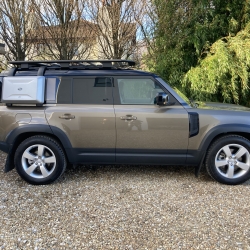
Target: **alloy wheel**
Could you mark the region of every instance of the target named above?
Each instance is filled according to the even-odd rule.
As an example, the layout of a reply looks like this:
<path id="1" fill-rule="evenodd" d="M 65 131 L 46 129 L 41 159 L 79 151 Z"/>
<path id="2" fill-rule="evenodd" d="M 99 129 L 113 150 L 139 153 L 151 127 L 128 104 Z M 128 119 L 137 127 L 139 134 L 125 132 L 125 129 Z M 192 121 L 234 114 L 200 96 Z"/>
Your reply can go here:
<path id="1" fill-rule="evenodd" d="M 230 144 L 223 146 L 217 153 L 215 159 L 215 166 L 220 175 L 230 179 L 234 179 L 243 176 L 250 168 L 250 154 L 248 150 L 243 146 L 238 144 Z"/>
<path id="2" fill-rule="evenodd" d="M 56 166 L 56 159 L 55 155 L 51 149 L 46 146 L 39 144 L 35 145 L 33 145 L 29 147 L 23 152 L 22 157 L 22 166 L 25 172 L 30 176 L 34 178 L 46 178 L 52 174 Z"/>

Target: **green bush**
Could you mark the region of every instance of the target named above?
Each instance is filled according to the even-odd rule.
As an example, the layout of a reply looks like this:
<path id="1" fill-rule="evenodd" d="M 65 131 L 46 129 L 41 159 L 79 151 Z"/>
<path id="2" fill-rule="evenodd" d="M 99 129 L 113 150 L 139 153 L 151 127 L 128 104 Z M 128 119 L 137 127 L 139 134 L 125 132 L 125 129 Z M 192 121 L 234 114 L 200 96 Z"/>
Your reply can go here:
<path id="1" fill-rule="evenodd" d="M 210 49 L 205 58 L 200 60 L 197 66 L 190 69 L 185 76 L 183 82 L 184 89 L 189 89 L 189 94 L 192 98 L 200 100 L 207 100 L 227 102 L 250 106 L 249 78 L 250 62 L 250 22 L 246 27 L 235 36 L 228 36 L 220 39 L 213 44 Z"/>

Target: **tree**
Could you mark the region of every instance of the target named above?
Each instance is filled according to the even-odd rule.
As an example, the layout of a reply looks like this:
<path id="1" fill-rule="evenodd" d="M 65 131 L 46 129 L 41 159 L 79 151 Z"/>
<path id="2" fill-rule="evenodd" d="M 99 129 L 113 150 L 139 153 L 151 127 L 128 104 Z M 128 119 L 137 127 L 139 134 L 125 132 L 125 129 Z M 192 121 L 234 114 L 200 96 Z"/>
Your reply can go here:
<path id="1" fill-rule="evenodd" d="M 201 60 L 198 66 L 190 69 L 186 75 L 184 81 L 185 86 L 190 89 L 190 94 L 194 99 L 203 100 L 205 99 L 210 100 L 240 104 L 250 106 L 250 92 L 249 90 L 250 76 L 250 24 L 249 22 L 246 27 L 235 36 L 228 36 L 220 39 L 212 45 L 205 59 Z"/>
<path id="2" fill-rule="evenodd" d="M 193 44 L 188 40 L 191 32 L 194 11 L 199 7 L 198 5 L 194 7 L 192 0 L 184 0 L 170 1 L 156 0 L 153 1 L 155 16 L 157 19 L 155 23 L 156 24 L 154 32 L 153 43 L 155 46 L 151 47 L 151 52 L 145 60 L 149 66 L 149 69 L 159 74 L 167 80 L 171 85 L 180 86 L 180 80 L 184 74 L 190 67 L 195 65 L 197 58 Z M 196 12 L 202 12 L 201 7 Z"/>
<path id="3" fill-rule="evenodd" d="M 6 52 L 5 56 L 7 60 L 24 60 L 28 54 L 30 54 L 31 45 L 28 41 L 30 41 L 30 30 L 29 28 L 32 23 L 32 18 L 30 18 L 32 14 L 31 4 L 31 0 L 22 0 L 18 1 L 14 0 L 0 0 L 0 38 L 6 45 Z"/>
<path id="4" fill-rule="evenodd" d="M 155 45 L 153 55 L 147 60 L 152 70 L 164 77 L 169 83 L 180 88 L 182 79 L 189 69 L 196 66 L 200 59 L 205 57 L 211 45 L 217 40 L 230 34 L 232 36 L 244 28 L 249 19 L 249 0 L 231 0 L 227 1 L 221 0 L 176 0 L 178 1 L 170 0 L 166 1 L 162 0 L 154 0 L 153 2 L 156 15 L 158 18 L 154 35 Z"/>
<path id="5" fill-rule="evenodd" d="M 137 32 L 141 35 L 137 37 L 139 41 L 136 43 L 141 43 L 141 46 L 138 46 L 139 55 L 138 56 L 138 60 L 137 60 L 140 64 L 141 67 L 145 70 L 151 69 L 154 66 L 150 64 L 156 60 L 152 59 L 153 57 L 154 59 L 154 54 L 156 43 L 155 45 L 155 40 L 154 38 L 158 19 L 157 12 L 155 8 L 155 5 L 149 0 L 144 0 L 140 2 L 142 3 L 140 7 L 141 11 L 141 16 L 135 16 L 136 21 L 139 27 L 139 31 Z"/>
<path id="6" fill-rule="evenodd" d="M 93 24 L 86 23 L 82 18 L 84 6 L 84 0 L 37 0 L 34 5 L 37 13 L 38 21 L 39 24 L 33 31 L 34 36 L 37 37 L 36 45 L 42 46 L 40 56 L 47 59 L 50 58 L 61 60 L 69 60 L 73 58 L 78 59 L 87 58 L 89 54 L 89 50 L 93 41 L 92 37 L 94 28 Z"/>
<path id="7" fill-rule="evenodd" d="M 140 6 L 141 1 L 137 0 L 105 0 L 101 1 L 97 0 L 87 0 L 86 17 L 87 17 L 96 24 L 96 29 L 94 30 L 97 38 L 98 43 L 98 47 L 96 50 L 96 56 L 100 58 L 115 59 L 125 58 L 129 58 L 133 54 L 136 47 L 136 39 L 137 25 L 135 19 L 135 15 L 140 16 L 142 12 Z"/>

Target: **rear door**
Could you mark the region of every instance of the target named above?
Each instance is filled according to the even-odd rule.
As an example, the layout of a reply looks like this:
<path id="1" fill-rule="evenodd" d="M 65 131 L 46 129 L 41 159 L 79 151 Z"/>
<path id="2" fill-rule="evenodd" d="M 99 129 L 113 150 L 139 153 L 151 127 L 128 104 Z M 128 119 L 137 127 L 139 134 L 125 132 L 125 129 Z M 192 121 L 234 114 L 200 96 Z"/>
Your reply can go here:
<path id="1" fill-rule="evenodd" d="M 46 117 L 53 131 L 59 129 L 65 133 L 69 139 L 73 148 L 73 152 L 76 162 L 89 163 L 111 163 L 115 161 L 115 143 L 116 139 L 115 122 L 115 116 L 114 112 L 112 91 L 113 85 L 113 79 L 110 77 L 79 77 L 62 77 L 58 82 L 57 104 L 51 104 L 46 110 Z M 49 87 L 53 86 L 52 81 Z"/>
<path id="2" fill-rule="evenodd" d="M 188 143 L 189 129 L 188 113 L 172 95 L 151 77 L 128 77 L 122 76 L 115 78 L 114 90 L 116 123 L 117 138 L 116 149 L 116 162 L 121 163 L 154 164 L 181 164 L 185 163 Z M 160 107 L 154 104 L 154 98 L 158 92 L 165 92 L 169 95 L 170 101 L 175 104 L 171 106 L 164 106 Z"/>

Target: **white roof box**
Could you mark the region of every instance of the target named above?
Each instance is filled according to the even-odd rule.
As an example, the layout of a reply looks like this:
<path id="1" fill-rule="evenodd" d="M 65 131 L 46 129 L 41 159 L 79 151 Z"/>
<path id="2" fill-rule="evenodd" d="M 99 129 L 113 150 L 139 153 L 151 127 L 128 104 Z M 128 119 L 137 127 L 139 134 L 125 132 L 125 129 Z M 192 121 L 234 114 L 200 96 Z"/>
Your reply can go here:
<path id="1" fill-rule="evenodd" d="M 4 103 L 19 104 L 43 104 L 44 102 L 45 84 L 45 77 L 43 76 L 16 76 L 12 77 L 4 77 L 3 81 L 2 90 L 2 102 Z"/>

